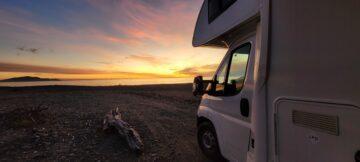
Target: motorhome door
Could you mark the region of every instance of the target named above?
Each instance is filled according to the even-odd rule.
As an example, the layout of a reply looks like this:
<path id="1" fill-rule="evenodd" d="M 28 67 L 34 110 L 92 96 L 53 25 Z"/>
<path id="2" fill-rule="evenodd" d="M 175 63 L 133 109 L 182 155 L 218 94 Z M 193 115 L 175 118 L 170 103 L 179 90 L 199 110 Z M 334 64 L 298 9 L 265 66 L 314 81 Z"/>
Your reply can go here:
<path id="1" fill-rule="evenodd" d="M 207 97 L 209 104 L 217 113 L 215 116 L 219 122 L 219 130 L 217 132 L 220 148 L 223 155 L 231 161 L 246 161 L 246 155 L 248 150 L 250 134 L 251 110 L 253 87 L 253 57 L 255 42 L 254 36 L 242 42 L 235 47 L 230 49 L 226 57 L 223 61 L 215 76 L 217 83 L 215 87 L 215 91 Z"/>

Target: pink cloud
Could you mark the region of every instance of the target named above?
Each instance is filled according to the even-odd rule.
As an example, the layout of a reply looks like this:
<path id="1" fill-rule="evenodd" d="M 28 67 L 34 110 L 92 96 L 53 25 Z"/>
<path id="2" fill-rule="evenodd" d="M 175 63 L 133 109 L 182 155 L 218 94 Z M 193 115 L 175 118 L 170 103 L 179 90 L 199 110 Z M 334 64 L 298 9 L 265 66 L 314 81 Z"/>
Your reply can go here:
<path id="1" fill-rule="evenodd" d="M 147 5 L 142 2 L 138 1 L 120 1 L 118 8 L 118 12 L 113 14 L 125 15 L 126 19 L 128 20 L 127 24 L 117 22 L 113 22 L 113 27 L 120 32 L 125 34 L 128 38 L 139 39 L 143 41 L 148 40 L 152 41 L 161 45 L 168 45 L 176 43 L 182 43 L 187 42 L 191 39 L 192 33 L 196 18 L 193 12 L 189 11 L 189 8 L 192 8 L 193 3 L 183 1 L 179 2 L 171 1 L 163 1 L 162 0 L 163 4 L 162 8 L 156 8 L 152 6 Z"/>
<path id="2" fill-rule="evenodd" d="M 164 59 L 166 54 L 176 53 L 178 51 L 185 51 L 184 55 L 191 53 L 191 41 L 193 29 L 195 24 L 196 16 L 202 0 L 183 0 L 179 1 L 157 0 L 160 5 L 148 4 L 143 1 L 131 0 L 105 1 L 99 0 L 87 0 L 96 9 L 93 11 L 98 13 L 99 17 L 91 18 L 85 13 L 80 13 L 73 11 L 65 14 L 66 22 L 71 24 L 65 24 L 66 27 L 58 26 L 51 24 L 34 21 L 32 15 L 25 12 L 15 11 L 11 12 L 0 9 L 0 29 L 4 27 L 6 32 L 14 28 L 17 29 L 5 34 L 17 41 L 29 44 L 20 44 L 13 46 L 35 46 L 43 49 L 43 46 L 53 49 L 57 55 L 55 58 L 61 58 L 61 65 L 68 64 L 63 57 L 68 57 L 73 54 L 77 59 L 86 62 L 93 62 L 97 60 L 102 60 L 119 62 L 112 59 L 121 59 L 126 57 L 129 65 L 133 62 L 140 62 L 147 63 L 140 65 L 149 66 L 163 64 L 169 64 L 168 59 Z M 174 57 L 177 63 L 185 60 L 178 60 L 182 57 Z M 189 73 L 196 69 L 189 71 L 182 71 Z"/>
<path id="3" fill-rule="evenodd" d="M 67 40 L 75 41 L 92 40 L 104 41 L 104 43 L 116 43 L 136 47 L 143 44 L 146 41 L 151 41 L 158 44 L 167 46 L 175 43 L 176 44 L 188 42 L 191 40 L 192 33 L 196 17 L 194 14 L 198 8 L 191 10 L 196 2 L 192 1 L 159 1 L 162 3 L 161 7 L 152 6 L 140 1 L 116 1 L 108 3 L 108 2 L 96 0 L 88 0 L 89 3 L 101 11 L 105 13 L 105 18 L 110 20 L 106 24 L 113 28 L 118 34 L 110 32 L 95 26 L 90 26 L 84 27 L 70 31 L 51 26 L 41 25 L 34 22 L 30 21 L 31 13 L 17 11 L 9 12 L 4 10 L 0 10 L 0 23 L 25 30 L 35 34 L 37 38 L 31 38 L 41 41 L 48 42 L 48 38 L 56 39 L 66 44 Z M 86 19 L 83 14 L 73 13 L 78 15 L 69 16 L 69 20 L 74 21 L 81 21 L 81 19 Z M 74 17 L 80 20 L 73 20 Z"/>
<path id="4" fill-rule="evenodd" d="M 87 28 L 89 29 L 84 29 L 84 32 L 87 33 L 92 33 L 87 36 L 91 38 L 92 39 L 96 39 L 102 41 L 104 41 L 112 43 L 116 43 L 123 44 L 127 45 L 136 46 L 141 44 L 142 43 L 136 40 L 123 37 L 121 37 L 114 35 L 107 34 L 107 33 L 95 28 Z"/>

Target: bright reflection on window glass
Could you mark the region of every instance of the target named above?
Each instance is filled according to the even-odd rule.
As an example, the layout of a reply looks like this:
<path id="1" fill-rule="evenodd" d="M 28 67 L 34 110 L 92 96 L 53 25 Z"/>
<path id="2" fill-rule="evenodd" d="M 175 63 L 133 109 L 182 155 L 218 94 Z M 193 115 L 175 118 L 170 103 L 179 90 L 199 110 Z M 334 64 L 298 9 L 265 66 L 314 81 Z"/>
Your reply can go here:
<path id="1" fill-rule="evenodd" d="M 216 80 L 218 81 L 218 84 L 216 84 L 216 92 L 219 92 L 224 90 L 225 83 L 226 71 L 228 66 L 226 65 L 229 63 L 225 63 L 221 68 L 219 72 L 218 73 Z"/>
<path id="2" fill-rule="evenodd" d="M 230 88 L 229 89 L 233 92 L 231 93 L 236 93 L 240 91 L 242 89 L 245 78 L 247 66 L 250 50 L 251 45 L 249 44 L 247 44 L 238 49 L 233 53 L 231 62 L 229 74 L 228 79 L 227 85 L 228 84 Z"/>

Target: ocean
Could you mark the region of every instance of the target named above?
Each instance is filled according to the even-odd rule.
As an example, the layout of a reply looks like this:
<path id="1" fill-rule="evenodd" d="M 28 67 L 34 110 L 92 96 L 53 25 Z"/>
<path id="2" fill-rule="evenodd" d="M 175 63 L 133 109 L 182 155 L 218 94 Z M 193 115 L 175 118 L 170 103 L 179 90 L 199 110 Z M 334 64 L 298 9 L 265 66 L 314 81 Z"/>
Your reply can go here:
<path id="1" fill-rule="evenodd" d="M 58 85 L 64 85 L 85 86 L 107 86 L 128 85 L 141 85 L 162 84 L 172 84 L 187 83 L 191 83 L 193 82 L 193 78 L 154 78 L 150 79 L 114 79 L 92 80 L 71 80 L 51 81 L 47 81 L 25 82 L 0 82 L 0 86 L 14 87 L 33 86 L 39 86 Z"/>

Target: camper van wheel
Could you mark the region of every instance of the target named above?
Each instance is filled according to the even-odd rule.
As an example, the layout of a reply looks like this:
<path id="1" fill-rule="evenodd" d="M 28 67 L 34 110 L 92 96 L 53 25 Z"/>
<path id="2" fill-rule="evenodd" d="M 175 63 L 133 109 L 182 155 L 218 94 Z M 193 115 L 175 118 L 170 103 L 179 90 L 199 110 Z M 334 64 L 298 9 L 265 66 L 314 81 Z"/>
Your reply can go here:
<path id="1" fill-rule="evenodd" d="M 220 151 L 215 130 L 212 124 L 208 122 L 203 122 L 198 125 L 198 142 L 199 146 L 204 154 L 209 158 L 216 161 L 225 161 L 220 152 Z"/>

